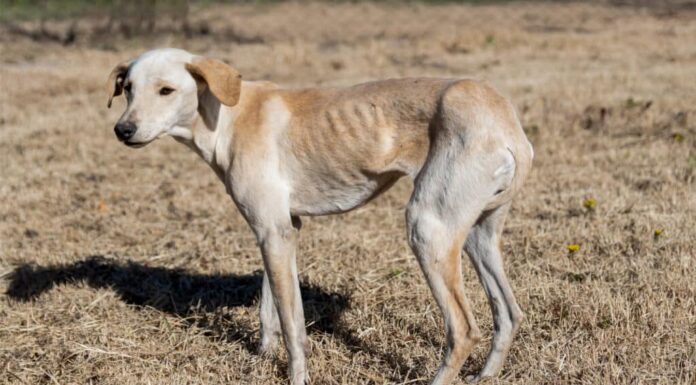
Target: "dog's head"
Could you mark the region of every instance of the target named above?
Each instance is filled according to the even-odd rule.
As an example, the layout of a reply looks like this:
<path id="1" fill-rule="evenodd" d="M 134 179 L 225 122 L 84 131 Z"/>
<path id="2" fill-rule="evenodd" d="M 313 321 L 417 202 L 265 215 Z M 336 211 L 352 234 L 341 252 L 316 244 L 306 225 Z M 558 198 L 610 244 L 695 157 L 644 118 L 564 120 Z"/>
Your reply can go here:
<path id="1" fill-rule="evenodd" d="M 124 94 L 127 100 L 127 108 L 114 128 L 116 136 L 127 145 L 135 147 L 143 146 L 164 135 L 191 138 L 191 128 L 196 116 L 200 97 L 208 91 L 221 103 L 228 106 L 236 105 L 240 97 L 241 85 L 241 75 L 235 69 L 220 61 L 193 55 L 183 50 L 171 49 L 161 49 L 147 52 L 134 59 L 120 63 L 111 72 L 108 82 L 109 95 L 108 108 L 114 97 Z"/>

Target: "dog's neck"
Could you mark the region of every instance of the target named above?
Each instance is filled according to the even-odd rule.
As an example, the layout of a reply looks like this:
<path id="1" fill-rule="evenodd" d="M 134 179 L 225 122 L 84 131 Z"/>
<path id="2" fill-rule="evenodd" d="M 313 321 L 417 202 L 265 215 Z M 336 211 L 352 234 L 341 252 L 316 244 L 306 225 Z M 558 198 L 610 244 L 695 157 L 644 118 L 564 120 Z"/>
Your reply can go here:
<path id="1" fill-rule="evenodd" d="M 222 106 L 219 100 L 206 88 L 199 97 L 198 113 L 207 129 L 214 132 L 217 127 L 218 120 Z"/>
<path id="2" fill-rule="evenodd" d="M 188 135 L 175 136 L 176 140 L 186 145 L 199 155 L 204 161 L 210 165 L 219 177 L 223 178 L 227 154 L 221 154 L 220 151 L 229 151 L 229 146 L 221 147 L 222 142 L 228 142 L 232 134 L 234 118 L 236 117 L 238 108 L 225 106 L 208 90 L 204 90 L 199 96 L 198 113 L 188 129 Z"/>

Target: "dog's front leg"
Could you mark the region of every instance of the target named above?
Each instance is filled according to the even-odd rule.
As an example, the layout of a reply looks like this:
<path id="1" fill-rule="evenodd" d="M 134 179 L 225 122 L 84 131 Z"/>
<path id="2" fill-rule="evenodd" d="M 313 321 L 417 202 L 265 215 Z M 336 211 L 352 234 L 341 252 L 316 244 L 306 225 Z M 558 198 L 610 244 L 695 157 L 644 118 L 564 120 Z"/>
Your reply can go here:
<path id="1" fill-rule="evenodd" d="M 261 328 L 261 338 L 259 348 L 259 354 L 266 354 L 271 353 L 277 345 L 281 332 L 281 328 L 277 310 L 274 301 L 267 272 L 264 271 L 259 313 Z"/>
<path id="2" fill-rule="evenodd" d="M 274 301 L 267 272 L 264 270 L 263 278 L 263 282 L 259 313 L 261 328 L 260 332 L 261 336 L 259 347 L 259 354 L 268 354 L 274 351 L 278 343 L 279 338 L 281 334 L 281 328 L 277 310 Z M 301 228 L 302 224 L 300 217 L 292 216 L 292 225 L 298 232 Z"/>
<path id="3" fill-rule="evenodd" d="M 307 380 L 305 357 L 305 350 L 307 341 L 304 318 L 297 271 L 295 250 L 297 241 L 297 230 L 293 228 L 289 215 L 287 219 L 279 220 L 252 225 L 256 233 L 263 257 L 268 286 L 270 293 L 263 293 L 266 297 L 262 299 L 262 311 L 269 312 L 268 305 L 264 306 L 263 301 L 268 301 L 268 294 L 271 294 L 274 302 L 289 358 L 289 376 L 292 385 L 304 385 Z M 270 311 L 270 317 L 265 320 L 272 322 L 273 315 Z"/>

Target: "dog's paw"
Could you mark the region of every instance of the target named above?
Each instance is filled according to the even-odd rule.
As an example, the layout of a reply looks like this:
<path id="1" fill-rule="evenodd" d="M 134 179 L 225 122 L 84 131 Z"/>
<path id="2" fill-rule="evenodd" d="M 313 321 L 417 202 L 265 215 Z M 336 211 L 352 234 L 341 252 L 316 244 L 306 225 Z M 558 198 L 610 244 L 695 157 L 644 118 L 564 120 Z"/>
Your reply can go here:
<path id="1" fill-rule="evenodd" d="M 465 382 L 469 384 L 476 384 L 486 379 L 490 378 L 490 377 L 479 375 L 481 374 L 477 374 L 475 375 L 467 375 L 465 378 Z"/>
<path id="2" fill-rule="evenodd" d="M 291 385 L 310 385 L 310 381 L 309 377 L 306 372 L 307 371 L 303 371 L 301 372 L 293 375 L 291 372 L 289 375 Z"/>
<path id="3" fill-rule="evenodd" d="M 259 343 L 257 350 L 258 355 L 271 357 L 274 356 L 278 346 L 278 340 L 270 338 L 268 339 L 262 339 Z"/>

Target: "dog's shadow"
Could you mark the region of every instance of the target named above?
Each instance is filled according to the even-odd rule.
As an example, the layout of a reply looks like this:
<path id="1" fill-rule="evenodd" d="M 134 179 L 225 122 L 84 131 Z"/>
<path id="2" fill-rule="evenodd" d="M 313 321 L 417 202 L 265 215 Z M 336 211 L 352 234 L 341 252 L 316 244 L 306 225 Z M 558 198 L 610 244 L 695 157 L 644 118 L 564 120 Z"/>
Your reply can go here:
<path id="1" fill-rule="evenodd" d="M 249 351 L 255 351 L 258 338 L 258 327 L 226 314 L 221 323 L 217 309 L 255 306 L 260 295 L 262 280 L 262 271 L 244 275 L 230 274 L 196 274 L 185 270 L 149 266 L 129 260 L 124 262 L 96 255 L 74 263 L 44 267 L 26 264 L 16 267 L 9 277 L 9 284 L 6 294 L 13 299 L 23 301 L 32 300 L 57 285 L 83 282 L 94 288 L 109 288 L 115 291 L 125 303 L 140 306 L 148 306 L 183 318 L 192 325 L 203 328 L 208 336 L 242 343 Z M 314 285 L 300 284 L 309 332 L 334 333 L 334 327 L 349 304 L 348 296 L 338 293 L 329 293 Z"/>
<path id="2" fill-rule="evenodd" d="M 93 288 L 110 288 L 126 303 L 138 306 L 149 307 L 181 317 L 189 325 L 201 328 L 205 335 L 213 339 L 241 343 L 249 352 L 256 352 L 259 339 L 258 327 L 245 317 L 236 317 L 223 309 L 257 306 L 262 284 L 262 272 L 258 271 L 251 274 L 199 274 L 180 269 L 148 266 L 131 260 L 123 261 L 97 255 L 72 263 L 44 267 L 27 264 L 17 266 L 9 276 L 9 285 L 5 295 L 17 301 L 29 301 L 48 291 L 56 285 L 85 283 Z M 359 338 L 357 331 L 342 319 L 342 314 L 349 308 L 350 300 L 346 294 L 326 291 L 317 286 L 301 283 L 301 291 L 306 319 L 309 333 L 320 333 L 329 334 L 340 340 L 349 351 L 367 353 L 387 365 L 393 373 L 389 378 L 400 383 L 405 372 L 407 380 L 424 376 L 427 371 L 425 367 L 414 366 L 401 353 L 388 351 L 378 344 Z"/>

